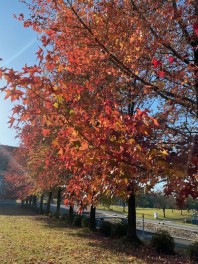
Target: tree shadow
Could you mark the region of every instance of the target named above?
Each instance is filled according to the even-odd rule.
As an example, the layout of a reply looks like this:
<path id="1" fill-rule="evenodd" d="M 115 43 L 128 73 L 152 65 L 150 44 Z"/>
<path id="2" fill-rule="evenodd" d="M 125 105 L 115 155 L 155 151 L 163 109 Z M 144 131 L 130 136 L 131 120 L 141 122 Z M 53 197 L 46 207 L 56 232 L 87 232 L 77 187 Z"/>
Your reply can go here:
<path id="1" fill-rule="evenodd" d="M 30 208 L 22 207 L 19 205 L 2 205 L 4 206 L 0 206 L 0 214 L 1 216 L 5 215 L 6 216 L 35 216 L 36 214 L 37 213 Z"/>

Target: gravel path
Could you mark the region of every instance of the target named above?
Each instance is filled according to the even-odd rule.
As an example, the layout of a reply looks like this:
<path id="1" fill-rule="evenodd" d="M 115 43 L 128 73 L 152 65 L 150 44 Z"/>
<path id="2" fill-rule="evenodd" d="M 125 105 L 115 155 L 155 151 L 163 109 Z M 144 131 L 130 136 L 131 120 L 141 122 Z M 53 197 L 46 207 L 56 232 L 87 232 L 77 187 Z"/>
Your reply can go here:
<path id="1" fill-rule="evenodd" d="M 157 224 L 149 223 L 145 223 L 144 226 L 145 231 L 156 232 L 159 230 L 167 230 L 170 234 L 171 236 L 183 238 L 193 240 L 198 241 L 198 229 L 197 227 L 197 231 L 192 231 L 179 228 L 167 226 L 167 225 L 160 224 L 156 223 Z M 137 224 L 137 228 L 141 230 L 142 230 L 142 222 L 141 224 L 138 220 Z"/>

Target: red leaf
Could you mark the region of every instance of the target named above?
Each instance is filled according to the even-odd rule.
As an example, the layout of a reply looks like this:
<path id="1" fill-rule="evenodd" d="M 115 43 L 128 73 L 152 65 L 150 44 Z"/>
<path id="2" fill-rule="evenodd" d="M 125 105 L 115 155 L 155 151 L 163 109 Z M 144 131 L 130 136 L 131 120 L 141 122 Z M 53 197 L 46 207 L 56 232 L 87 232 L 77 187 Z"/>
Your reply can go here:
<path id="1" fill-rule="evenodd" d="M 32 24 L 31 20 L 28 20 L 24 21 L 24 27 L 30 27 Z"/>
<path id="2" fill-rule="evenodd" d="M 198 24 L 193 24 L 193 28 L 197 36 L 198 36 Z"/>
<path id="3" fill-rule="evenodd" d="M 165 76 L 165 73 L 162 71 L 158 71 L 158 75 L 161 79 L 162 78 Z"/>
<path id="4" fill-rule="evenodd" d="M 11 120 L 8 122 L 10 125 L 10 127 L 12 127 L 15 120 L 15 118 L 13 117 L 8 118 Z"/>
<path id="5" fill-rule="evenodd" d="M 155 58 L 153 58 L 152 63 L 154 66 L 154 68 L 156 68 L 161 65 L 161 62 Z"/>
<path id="6" fill-rule="evenodd" d="M 49 159 L 46 159 L 45 161 L 45 165 L 48 166 L 49 166 Z"/>
<path id="7" fill-rule="evenodd" d="M 168 59 L 171 65 L 174 61 L 174 58 L 173 57 L 169 57 Z"/>
<path id="8" fill-rule="evenodd" d="M 51 130 L 49 129 L 44 129 L 43 127 L 42 132 L 43 136 L 46 136 L 50 134 Z"/>

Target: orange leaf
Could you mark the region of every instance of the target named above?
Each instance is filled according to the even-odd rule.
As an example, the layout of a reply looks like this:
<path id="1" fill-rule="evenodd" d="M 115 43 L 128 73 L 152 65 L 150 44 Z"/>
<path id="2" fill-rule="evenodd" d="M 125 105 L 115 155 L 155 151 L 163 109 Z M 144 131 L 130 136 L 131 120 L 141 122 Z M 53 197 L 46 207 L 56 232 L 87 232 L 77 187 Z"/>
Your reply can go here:
<path id="1" fill-rule="evenodd" d="M 43 136 L 46 136 L 50 134 L 51 132 L 51 130 L 49 129 L 44 129 L 43 127 L 42 132 Z"/>
<path id="2" fill-rule="evenodd" d="M 60 150 L 58 152 L 59 155 L 62 156 L 63 156 L 64 150 L 63 152 L 63 148 L 60 148 Z"/>
<path id="3" fill-rule="evenodd" d="M 159 123 L 158 122 L 154 117 L 153 122 L 155 126 L 159 126 Z"/>
<path id="4" fill-rule="evenodd" d="M 10 127 L 12 127 L 13 123 L 14 123 L 15 119 L 14 117 L 10 117 L 10 119 L 8 123 L 10 123 Z"/>

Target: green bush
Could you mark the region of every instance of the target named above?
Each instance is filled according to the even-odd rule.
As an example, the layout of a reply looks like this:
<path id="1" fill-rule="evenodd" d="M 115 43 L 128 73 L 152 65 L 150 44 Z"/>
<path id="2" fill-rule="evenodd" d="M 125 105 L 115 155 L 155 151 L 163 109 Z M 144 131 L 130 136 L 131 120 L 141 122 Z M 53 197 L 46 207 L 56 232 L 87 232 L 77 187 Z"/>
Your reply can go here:
<path id="1" fill-rule="evenodd" d="M 90 219 L 85 217 L 83 217 L 81 221 L 81 226 L 84 227 L 84 228 L 89 226 Z"/>
<path id="2" fill-rule="evenodd" d="M 111 230 L 111 236 L 116 238 L 120 238 L 127 235 L 127 224 L 117 223 L 115 224 L 113 224 Z"/>
<path id="3" fill-rule="evenodd" d="M 198 242 L 194 242 L 193 244 L 189 246 L 188 250 L 190 258 L 190 260 L 194 262 L 194 263 L 198 263 Z"/>
<path id="4" fill-rule="evenodd" d="M 152 236 L 151 242 L 151 246 L 158 252 L 166 254 L 174 254 L 174 250 L 175 246 L 173 238 L 170 235 L 167 231 L 163 230 L 160 230 Z"/>
<path id="5" fill-rule="evenodd" d="M 78 227 L 82 227 L 81 223 L 82 219 L 82 216 L 80 215 L 76 215 L 73 220 L 72 225 Z"/>
<path id="6" fill-rule="evenodd" d="M 103 235 L 107 237 L 111 236 L 112 232 L 112 226 L 113 224 L 109 222 L 105 221 L 103 221 L 99 229 L 99 230 Z"/>

